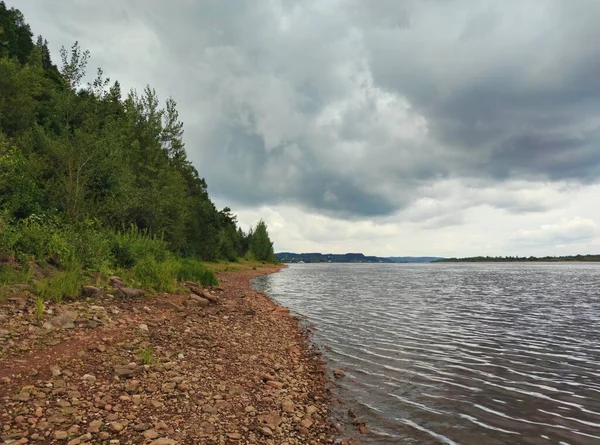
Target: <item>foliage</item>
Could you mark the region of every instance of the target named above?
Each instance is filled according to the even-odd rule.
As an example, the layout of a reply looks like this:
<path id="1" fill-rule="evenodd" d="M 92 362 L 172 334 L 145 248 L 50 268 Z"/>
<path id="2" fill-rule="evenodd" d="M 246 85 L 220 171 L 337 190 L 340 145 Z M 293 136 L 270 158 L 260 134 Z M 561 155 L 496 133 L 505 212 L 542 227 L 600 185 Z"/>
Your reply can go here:
<path id="1" fill-rule="evenodd" d="M 45 310 L 45 302 L 44 298 L 40 296 L 36 300 L 35 308 L 35 312 L 36 320 L 37 320 L 39 324 L 43 318 L 43 317 Z"/>
<path id="2" fill-rule="evenodd" d="M 197 260 L 187 258 L 182 260 L 180 263 L 177 278 L 181 281 L 193 281 L 205 286 L 214 286 L 218 285 L 218 281 L 213 272 L 207 269 Z"/>
<path id="3" fill-rule="evenodd" d="M 45 300 L 50 300 L 59 303 L 66 299 L 71 299 L 79 296 L 85 280 L 82 271 L 76 268 L 63 271 L 58 271 L 54 274 L 40 280 L 35 283 L 36 290 L 38 295 Z"/>
<path id="4" fill-rule="evenodd" d="M 139 351 L 139 358 L 142 365 L 147 365 L 153 362 L 153 352 L 152 350 L 148 348 L 144 348 Z"/>
<path id="5" fill-rule="evenodd" d="M 132 269 L 136 281 L 156 290 L 173 290 L 175 279 L 192 278 L 203 283 L 216 283 L 214 276 L 201 267 L 199 261 L 237 261 L 249 253 L 260 261 L 273 261 L 272 248 L 264 221 L 246 235 L 229 208 L 219 211 L 209 197 L 206 183 L 187 157 L 176 101 L 169 97 L 162 106 L 155 90 L 148 86 L 140 93 L 133 91 L 123 96 L 119 82 L 111 82 L 99 68 L 95 80 L 83 85 L 91 54 L 75 42 L 70 49 L 61 48 L 61 69 L 52 62 L 48 42 L 40 36 L 36 40 L 20 12 L 0 1 L 0 258 L 16 258 L 22 265 L 32 261 L 57 268 L 58 272 L 40 284 L 40 291 L 49 298 L 57 300 L 76 295 L 75 285 L 90 271 L 113 271 L 119 268 Z"/>
<path id="6" fill-rule="evenodd" d="M 152 289 L 156 291 L 169 292 L 174 292 L 176 288 L 176 280 L 179 267 L 179 262 L 175 259 L 169 258 L 161 262 L 157 261 L 153 256 L 146 256 L 138 261 L 132 269 L 137 284 L 145 288 Z"/>
<path id="7" fill-rule="evenodd" d="M 261 219 L 257 225 L 250 237 L 249 250 L 256 259 L 260 261 L 275 262 L 275 257 L 273 249 L 273 244 L 270 240 L 268 233 L 266 224 Z"/>
<path id="8" fill-rule="evenodd" d="M 117 266 L 128 268 L 134 267 L 139 260 L 150 258 L 160 262 L 165 260 L 169 254 L 168 245 L 164 240 L 152 235 L 146 230 L 140 230 L 136 225 L 131 225 L 128 230 L 119 232 L 114 236 L 112 244 L 112 252 Z"/>

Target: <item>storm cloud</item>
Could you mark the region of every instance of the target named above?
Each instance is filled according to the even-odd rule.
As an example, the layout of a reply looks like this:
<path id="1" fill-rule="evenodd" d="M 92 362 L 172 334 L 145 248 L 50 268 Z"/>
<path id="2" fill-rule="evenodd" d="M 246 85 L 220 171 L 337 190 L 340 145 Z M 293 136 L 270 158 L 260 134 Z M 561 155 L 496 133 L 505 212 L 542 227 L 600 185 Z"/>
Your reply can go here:
<path id="1" fill-rule="evenodd" d="M 247 208 L 286 206 L 335 219 L 422 222 L 424 230 L 461 225 L 471 210 L 485 206 L 515 214 L 549 211 L 564 206 L 566 190 L 596 184 L 600 178 L 600 27 L 600 3 L 590 0 L 528 0 L 517 2 L 454 0 L 443 1 L 391 0 L 367 2 L 358 0 L 172 1 L 43 1 L 24 0 L 18 3 L 35 30 L 47 37 L 54 51 L 77 40 L 92 52 L 92 62 L 127 87 L 142 88 L 148 82 L 165 98 L 170 94 L 177 100 L 186 128 L 186 145 L 190 157 L 218 200 Z"/>

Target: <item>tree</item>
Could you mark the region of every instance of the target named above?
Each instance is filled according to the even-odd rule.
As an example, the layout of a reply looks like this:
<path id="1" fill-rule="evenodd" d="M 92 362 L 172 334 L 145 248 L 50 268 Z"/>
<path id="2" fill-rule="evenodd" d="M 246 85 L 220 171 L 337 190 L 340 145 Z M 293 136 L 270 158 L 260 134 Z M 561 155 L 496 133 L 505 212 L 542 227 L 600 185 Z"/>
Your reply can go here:
<path id="1" fill-rule="evenodd" d="M 258 223 L 251 236 L 249 244 L 250 251 L 258 261 L 274 262 L 275 260 L 273 245 L 269 237 L 266 224 L 262 219 Z"/>

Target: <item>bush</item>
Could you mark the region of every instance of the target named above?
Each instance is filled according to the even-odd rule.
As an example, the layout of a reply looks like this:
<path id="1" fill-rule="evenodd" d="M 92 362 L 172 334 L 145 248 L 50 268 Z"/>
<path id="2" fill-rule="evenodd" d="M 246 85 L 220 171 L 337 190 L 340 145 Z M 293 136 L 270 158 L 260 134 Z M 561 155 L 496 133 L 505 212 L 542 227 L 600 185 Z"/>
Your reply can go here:
<path id="1" fill-rule="evenodd" d="M 127 268 L 134 267 L 138 261 L 149 258 L 153 258 L 159 262 L 165 261 L 169 255 L 168 246 L 167 242 L 160 238 L 151 235 L 146 231 L 140 229 L 133 225 L 128 230 L 117 233 L 113 239 L 112 248 L 112 252 L 117 266 Z"/>
<path id="2" fill-rule="evenodd" d="M 180 266 L 176 277 L 181 281 L 193 281 L 206 286 L 213 286 L 218 285 L 218 281 L 215 275 L 209 270 L 204 267 L 200 261 L 187 258 L 180 261 Z"/>
<path id="3" fill-rule="evenodd" d="M 132 270 L 135 281 L 140 286 L 158 291 L 167 292 L 174 292 L 176 288 L 176 279 L 179 268 L 179 264 L 177 260 L 172 259 L 168 259 L 162 262 L 158 262 L 153 256 L 147 256 L 137 261 Z"/>
<path id="4" fill-rule="evenodd" d="M 75 268 L 62 271 L 60 271 L 49 277 L 39 280 L 35 285 L 38 295 L 45 300 L 51 300 L 60 303 L 66 298 L 75 298 L 79 296 L 81 291 L 81 287 L 85 282 L 82 270 Z"/>

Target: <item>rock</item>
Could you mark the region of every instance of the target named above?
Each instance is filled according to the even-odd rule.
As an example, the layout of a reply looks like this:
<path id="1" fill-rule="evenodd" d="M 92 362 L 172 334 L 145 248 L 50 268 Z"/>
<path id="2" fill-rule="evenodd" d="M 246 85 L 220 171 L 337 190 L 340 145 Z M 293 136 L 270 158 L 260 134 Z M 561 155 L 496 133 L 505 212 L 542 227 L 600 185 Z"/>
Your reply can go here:
<path id="1" fill-rule="evenodd" d="M 309 405 L 306 409 L 306 414 L 309 416 L 311 416 L 319 410 L 313 405 Z"/>
<path id="2" fill-rule="evenodd" d="M 99 296 L 102 292 L 100 288 L 94 286 L 88 285 L 84 285 L 83 287 L 82 285 L 81 293 L 83 297 L 90 297 Z"/>
<path id="3" fill-rule="evenodd" d="M 57 377 L 61 375 L 62 373 L 59 367 L 55 365 L 54 365 L 50 367 L 50 370 L 53 377 Z"/>
<path id="4" fill-rule="evenodd" d="M 67 438 L 68 436 L 68 432 L 66 431 L 56 430 L 53 435 L 55 439 L 59 440 L 63 440 Z"/>
<path id="5" fill-rule="evenodd" d="M 121 288 L 126 287 L 126 285 L 122 280 L 121 278 L 117 276 L 114 276 L 109 279 L 109 285 L 116 288 Z"/>
<path id="6" fill-rule="evenodd" d="M 338 368 L 333 370 L 333 374 L 335 378 L 341 378 L 345 376 L 345 371 L 341 369 Z"/>
<path id="7" fill-rule="evenodd" d="M 116 296 L 120 298 L 137 298 L 142 297 L 145 295 L 145 291 L 139 289 L 123 287 L 118 287 L 116 291 L 115 292 L 115 296 Z"/>
<path id="8" fill-rule="evenodd" d="M 137 327 L 139 327 L 139 329 L 145 332 L 149 332 L 149 329 L 147 324 L 141 324 Z"/>
<path id="9" fill-rule="evenodd" d="M 273 435 L 273 433 L 271 429 L 267 427 L 263 427 L 259 428 L 259 430 L 262 434 L 268 437 L 272 437 Z"/>
<path id="10" fill-rule="evenodd" d="M 188 284 L 189 289 L 195 294 L 200 297 L 204 298 L 212 303 L 217 303 L 219 298 L 215 296 L 209 292 L 205 290 L 200 288 L 199 286 L 191 284 Z"/>
<path id="11" fill-rule="evenodd" d="M 269 380 L 265 383 L 268 385 L 274 388 L 278 389 L 282 389 L 284 386 L 284 384 L 283 383 L 271 380 Z"/>
<path id="12" fill-rule="evenodd" d="M 109 430 L 113 432 L 119 432 L 123 430 L 124 428 L 124 427 L 121 423 L 117 422 L 111 422 L 109 425 Z"/>
<path id="13" fill-rule="evenodd" d="M 307 428 L 307 429 L 311 427 L 313 424 L 312 420 L 311 420 L 308 418 L 304 418 L 300 423 L 303 427 Z"/>
<path id="14" fill-rule="evenodd" d="M 131 380 L 130 382 L 125 385 L 125 391 L 132 394 L 138 392 L 140 387 L 140 382 L 136 380 Z"/>
<path id="15" fill-rule="evenodd" d="M 280 416 L 275 412 L 271 412 L 271 413 L 259 415 L 257 419 L 260 423 L 268 425 L 270 428 L 275 429 L 281 424 L 282 420 L 281 416 Z"/>
<path id="16" fill-rule="evenodd" d="M 95 420 L 89 423 L 87 431 L 90 433 L 97 433 L 99 432 L 101 427 L 102 427 L 102 421 L 100 420 Z"/>
<path id="17" fill-rule="evenodd" d="M 15 400 L 24 402 L 29 400 L 30 398 L 30 393 L 25 391 L 24 391 L 22 392 L 21 392 L 14 397 Z"/>
<path id="18" fill-rule="evenodd" d="M 155 439 L 157 438 L 159 434 L 153 429 L 150 429 L 143 432 L 143 436 L 148 440 Z"/>
<path id="19" fill-rule="evenodd" d="M 289 413 L 293 413 L 295 409 L 295 405 L 294 404 L 291 400 L 287 399 L 282 403 L 282 408 L 284 412 Z"/>
<path id="20" fill-rule="evenodd" d="M 178 443 L 174 440 L 169 438 L 159 438 L 161 439 L 157 439 L 151 442 L 149 445 L 175 445 Z"/>
<path id="21" fill-rule="evenodd" d="M 137 365 L 133 364 L 129 364 L 127 365 L 118 365 L 114 367 L 114 371 L 117 376 L 122 377 L 132 377 L 137 371 L 139 369 Z"/>
<path id="22" fill-rule="evenodd" d="M 242 435 L 239 433 L 235 432 L 233 433 L 227 433 L 227 437 L 229 437 L 231 439 L 238 440 L 242 439 Z"/>
<path id="23" fill-rule="evenodd" d="M 68 329 L 72 329 L 75 327 L 74 322 L 78 315 L 75 311 L 66 311 L 61 314 L 51 319 L 42 325 L 44 329 L 51 330 L 57 328 Z"/>
<path id="24" fill-rule="evenodd" d="M 210 304 L 209 300 L 206 299 L 200 296 L 194 294 L 190 294 L 187 301 L 188 305 L 194 306 L 198 306 L 202 307 L 209 306 Z"/>

